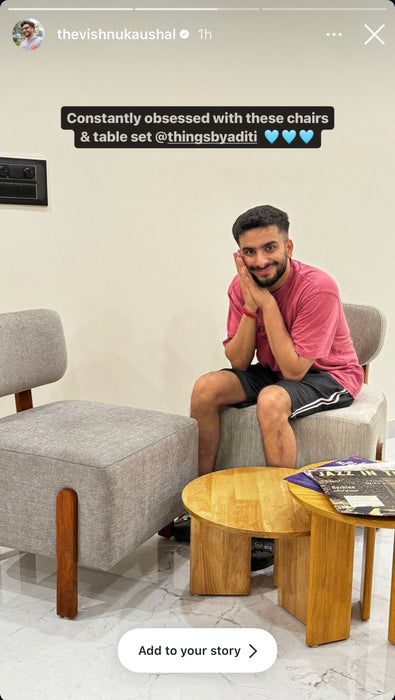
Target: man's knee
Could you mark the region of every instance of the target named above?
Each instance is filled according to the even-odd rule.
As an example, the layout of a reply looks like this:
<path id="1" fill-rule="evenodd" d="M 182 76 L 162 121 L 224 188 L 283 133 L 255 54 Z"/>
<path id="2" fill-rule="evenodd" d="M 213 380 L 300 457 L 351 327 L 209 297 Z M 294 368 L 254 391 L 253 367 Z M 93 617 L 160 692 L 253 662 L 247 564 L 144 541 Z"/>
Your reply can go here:
<path id="1" fill-rule="evenodd" d="M 195 382 L 192 393 L 191 401 L 192 409 L 194 408 L 217 405 L 219 400 L 221 391 L 220 390 L 219 371 L 214 371 L 203 375 Z"/>
<path id="2" fill-rule="evenodd" d="M 257 414 L 260 425 L 269 428 L 276 425 L 279 421 L 288 419 L 292 412 L 290 395 L 282 387 L 270 386 L 265 388 L 259 393 L 257 403 Z"/>
<path id="3" fill-rule="evenodd" d="M 218 370 L 202 375 L 196 382 L 193 389 L 191 401 L 191 405 L 192 413 L 196 410 L 207 408 L 216 409 L 226 405 L 243 401 L 246 397 L 243 389 L 238 378 L 234 373 L 224 370 Z"/>

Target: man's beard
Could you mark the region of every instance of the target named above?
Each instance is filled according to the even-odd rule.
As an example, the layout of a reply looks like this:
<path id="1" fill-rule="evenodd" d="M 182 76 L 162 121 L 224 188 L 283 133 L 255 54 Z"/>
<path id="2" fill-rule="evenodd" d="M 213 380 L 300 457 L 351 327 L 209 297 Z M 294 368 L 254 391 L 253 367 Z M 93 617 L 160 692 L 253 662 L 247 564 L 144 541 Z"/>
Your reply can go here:
<path id="1" fill-rule="evenodd" d="M 255 267 L 248 268 L 251 273 L 252 277 L 259 287 L 264 288 L 273 287 L 271 286 L 275 285 L 285 272 L 287 267 L 288 261 L 288 256 L 286 255 L 284 259 L 281 263 L 276 263 L 276 267 L 275 271 L 274 276 L 269 278 L 265 280 L 258 277 L 254 274 L 253 270 L 262 269 Z"/>

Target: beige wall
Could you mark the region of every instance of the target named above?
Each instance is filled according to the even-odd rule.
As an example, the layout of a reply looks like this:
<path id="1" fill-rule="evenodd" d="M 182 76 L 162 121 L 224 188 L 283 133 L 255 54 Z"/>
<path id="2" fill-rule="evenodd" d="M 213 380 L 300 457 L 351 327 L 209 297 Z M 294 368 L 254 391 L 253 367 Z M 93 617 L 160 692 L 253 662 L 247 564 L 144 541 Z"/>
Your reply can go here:
<path id="1" fill-rule="evenodd" d="M 324 40 L 324 31 L 338 27 L 339 17 L 294 14 L 288 24 L 279 25 L 279 14 L 189 16 L 83 15 L 35 12 L 47 31 L 44 46 L 32 53 L 17 51 L 10 38 L 11 28 L 21 15 L 1 9 L 0 60 L 2 67 L 2 108 L 0 118 L 0 154 L 44 158 L 48 161 L 49 207 L 43 208 L 0 205 L 1 229 L 1 311 L 51 306 L 62 315 L 68 342 L 69 368 L 61 383 L 35 391 L 36 402 L 68 397 L 108 401 L 187 414 L 193 380 L 203 372 L 225 365 L 221 341 L 226 334 L 227 287 L 233 275 L 231 224 L 238 214 L 257 203 L 272 203 L 289 212 L 296 258 L 325 269 L 337 280 L 344 301 L 377 305 L 387 314 L 389 325 L 385 348 L 372 366 L 370 381 L 385 389 L 389 400 L 389 418 L 395 417 L 393 272 L 394 268 L 393 196 L 394 127 L 394 17 L 388 11 L 386 29 L 393 42 L 382 46 L 375 40 L 363 46 L 368 34 L 356 17 L 341 15 L 341 26 L 347 41 Z M 334 105 L 336 117 L 335 129 L 324 133 L 320 150 L 183 149 L 179 150 L 75 150 L 72 132 L 60 130 L 60 107 L 73 105 L 288 105 Z M 209 27 L 214 35 L 212 42 L 139 43 L 58 42 L 55 31 L 62 26 L 70 29 L 140 27 Z M 12 404 L 10 399 L 1 399 L 0 412 L 5 415 Z M 381 24 L 381 17 L 371 18 L 372 26 Z"/>

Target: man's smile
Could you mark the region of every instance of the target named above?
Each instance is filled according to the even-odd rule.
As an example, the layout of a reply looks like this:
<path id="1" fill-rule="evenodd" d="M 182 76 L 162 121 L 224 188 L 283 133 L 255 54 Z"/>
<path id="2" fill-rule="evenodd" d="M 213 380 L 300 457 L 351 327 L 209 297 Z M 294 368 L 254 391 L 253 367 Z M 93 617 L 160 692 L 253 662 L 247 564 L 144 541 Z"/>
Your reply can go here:
<path id="1" fill-rule="evenodd" d="M 270 263 L 272 264 L 266 266 L 262 268 L 255 266 L 249 267 L 250 272 L 255 274 L 259 276 L 265 276 L 271 273 L 277 267 L 277 263 Z"/>

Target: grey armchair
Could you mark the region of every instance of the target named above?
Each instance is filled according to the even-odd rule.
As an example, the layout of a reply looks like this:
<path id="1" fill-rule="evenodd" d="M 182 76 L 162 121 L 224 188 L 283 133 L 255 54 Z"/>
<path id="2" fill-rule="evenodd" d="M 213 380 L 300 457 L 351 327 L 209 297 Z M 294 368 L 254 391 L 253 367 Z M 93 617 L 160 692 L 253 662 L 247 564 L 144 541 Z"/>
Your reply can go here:
<path id="1" fill-rule="evenodd" d="M 123 406 L 85 401 L 59 401 L 33 408 L 31 389 L 60 379 L 66 370 L 66 347 L 61 320 L 56 312 L 43 309 L 0 314 L 0 396 L 16 394 L 17 413 L 0 419 L 0 544 L 24 551 L 57 557 L 57 611 L 60 616 L 73 618 L 77 613 L 77 564 L 100 569 L 109 569 L 141 543 L 160 530 L 182 511 L 181 491 L 197 474 L 197 423 L 190 418 Z"/>
<path id="2" fill-rule="evenodd" d="M 298 420 L 290 422 L 295 434 L 297 443 L 297 467 L 320 461 L 339 459 L 352 454 L 372 459 L 381 459 L 386 427 L 386 400 L 382 392 L 375 387 L 365 383 L 356 399 L 350 407 L 323 412 Z M 221 418 L 221 436 L 215 469 L 221 469 L 244 466 L 262 466 L 266 465 L 260 429 L 256 416 L 255 406 L 242 409 L 228 407 L 223 410 Z M 386 325 L 384 316 L 377 308 L 350 304 L 344 304 L 344 309 L 359 362 L 364 367 L 366 383 L 368 375 L 369 364 L 380 352 L 384 338 Z"/>

